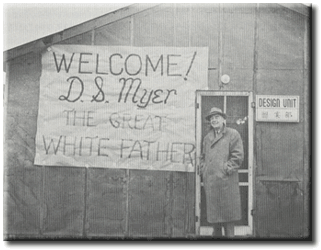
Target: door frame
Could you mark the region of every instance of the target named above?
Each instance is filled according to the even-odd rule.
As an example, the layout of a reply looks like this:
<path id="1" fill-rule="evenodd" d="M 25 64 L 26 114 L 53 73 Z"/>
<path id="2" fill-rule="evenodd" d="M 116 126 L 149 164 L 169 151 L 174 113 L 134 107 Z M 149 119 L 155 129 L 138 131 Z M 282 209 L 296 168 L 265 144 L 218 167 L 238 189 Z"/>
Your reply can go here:
<path id="1" fill-rule="evenodd" d="M 202 120 L 201 113 L 202 107 L 201 98 L 204 96 L 224 96 L 224 107 L 223 112 L 226 112 L 226 102 L 227 96 L 248 96 L 248 170 L 238 170 L 241 172 L 248 172 L 248 226 L 235 226 L 235 236 L 249 235 L 253 235 L 253 216 L 252 214 L 254 202 L 253 201 L 253 187 L 254 183 L 253 166 L 254 155 L 253 142 L 254 135 L 253 124 L 253 119 L 254 117 L 252 104 L 253 102 L 253 92 L 235 91 L 226 91 L 204 90 L 196 90 L 196 96 L 195 100 L 196 104 L 195 115 L 196 120 L 195 123 L 196 128 L 195 130 L 196 152 L 196 160 L 195 183 L 196 184 L 195 191 L 195 214 L 196 218 L 195 223 L 196 235 L 201 235 L 201 188 L 200 165 L 201 144 L 202 140 L 201 136 L 202 126 Z"/>

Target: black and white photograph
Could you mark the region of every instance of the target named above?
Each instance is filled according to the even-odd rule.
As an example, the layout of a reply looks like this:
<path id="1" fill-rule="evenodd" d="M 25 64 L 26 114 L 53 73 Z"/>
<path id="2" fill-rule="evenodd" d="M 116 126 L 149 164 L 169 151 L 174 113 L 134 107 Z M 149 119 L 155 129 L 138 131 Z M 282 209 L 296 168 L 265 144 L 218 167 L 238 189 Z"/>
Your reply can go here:
<path id="1" fill-rule="evenodd" d="M 312 5 L 300 3 L 207 3 L 78 3 L 3 3 L 4 26 L 3 39 L 3 241 L 39 240 L 160 241 L 208 242 L 272 240 L 308 242 L 313 240 L 312 193 L 312 70 Z"/>

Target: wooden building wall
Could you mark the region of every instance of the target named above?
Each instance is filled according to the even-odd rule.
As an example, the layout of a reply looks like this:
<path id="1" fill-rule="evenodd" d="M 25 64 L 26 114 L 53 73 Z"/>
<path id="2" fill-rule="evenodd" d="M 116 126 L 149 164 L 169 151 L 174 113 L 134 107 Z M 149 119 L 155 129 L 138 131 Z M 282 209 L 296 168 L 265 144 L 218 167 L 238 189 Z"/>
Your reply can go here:
<path id="1" fill-rule="evenodd" d="M 255 235 L 261 237 L 275 236 L 288 237 L 308 235 L 309 167 L 309 140 L 308 77 L 309 73 L 308 40 L 308 18 L 298 13 L 274 4 L 258 4 L 235 5 L 231 4 L 171 5 L 164 4 L 122 19 L 61 42 L 63 44 L 149 46 L 209 46 L 208 88 L 213 90 L 232 91 L 253 91 L 254 95 L 259 94 L 300 95 L 300 122 L 291 124 L 283 123 L 255 123 L 254 130 L 254 208 L 253 214 Z M 35 237 L 106 237 L 111 236 L 184 237 L 195 233 L 195 173 L 137 170 L 34 166 L 36 128 L 39 92 L 39 80 L 41 72 L 41 57 L 39 53 L 30 53 L 7 62 L 7 74 L 5 144 L 5 201 L 5 234 L 10 237 L 28 236 Z M 230 84 L 223 86 L 218 79 L 224 74 L 228 74 L 231 78 Z"/>
<path id="2" fill-rule="evenodd" d="M 307 91 L 309 85 L 305 79 L 307 75 L 306 61 L 307 49 L 306 25 L 307 19 L 297 13 L 271 5 L 260 5 L 257 32 L 258 39 L 257 48 L 257 68 L 254 78 L 256 94 L 271 94 L 298 95 L 300 99 L 300 123 L 256 123 L 255 139 L 256 147 L 256 215 L 256 225 L 259 235 L 266 236 L 273 236 L 284 235 L 285 237 L 300 236 L 307 233 L 307 228 L 305 224 L 308 220 L 305 214 L 309 211 L 304 211 L 304 198 L 308 197 L 305 175 L 309 170 L 306 140 L 308 136 L 304 129 L 308 124 L 309 115 L 306 108 L 309 101 Z"/>

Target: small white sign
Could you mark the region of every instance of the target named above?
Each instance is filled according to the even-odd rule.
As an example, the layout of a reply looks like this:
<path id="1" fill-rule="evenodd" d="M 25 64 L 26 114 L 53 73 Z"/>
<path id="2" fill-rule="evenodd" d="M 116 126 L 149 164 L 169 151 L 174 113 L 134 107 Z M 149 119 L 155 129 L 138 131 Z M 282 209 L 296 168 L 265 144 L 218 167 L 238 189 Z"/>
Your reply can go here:
<path id="1" fill-rule="evenodd" d="M 272 95 L 256 95 L 256 121 L 269 122 L 299 122 L 299 96 Z"/>

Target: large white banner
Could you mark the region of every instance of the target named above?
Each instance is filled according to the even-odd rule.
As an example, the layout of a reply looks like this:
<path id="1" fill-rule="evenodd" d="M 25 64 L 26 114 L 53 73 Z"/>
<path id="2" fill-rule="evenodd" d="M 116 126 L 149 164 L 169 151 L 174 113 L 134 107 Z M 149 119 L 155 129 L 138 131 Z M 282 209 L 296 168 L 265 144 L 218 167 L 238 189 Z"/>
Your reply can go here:
<path id="1" fill-rule="evenodd" d="M 184 48 L 168 47 L 122 47 L 71 45 L 58 45 L 50 47 L 42 56 L 42 72 L 40 80 L 39 110 L 37 128 L 35 165 L 138 169 L 184 171 L 193 172 L 195 168 L 195 89 L 207 89 L 208 49 L 188 47 Z"/>

